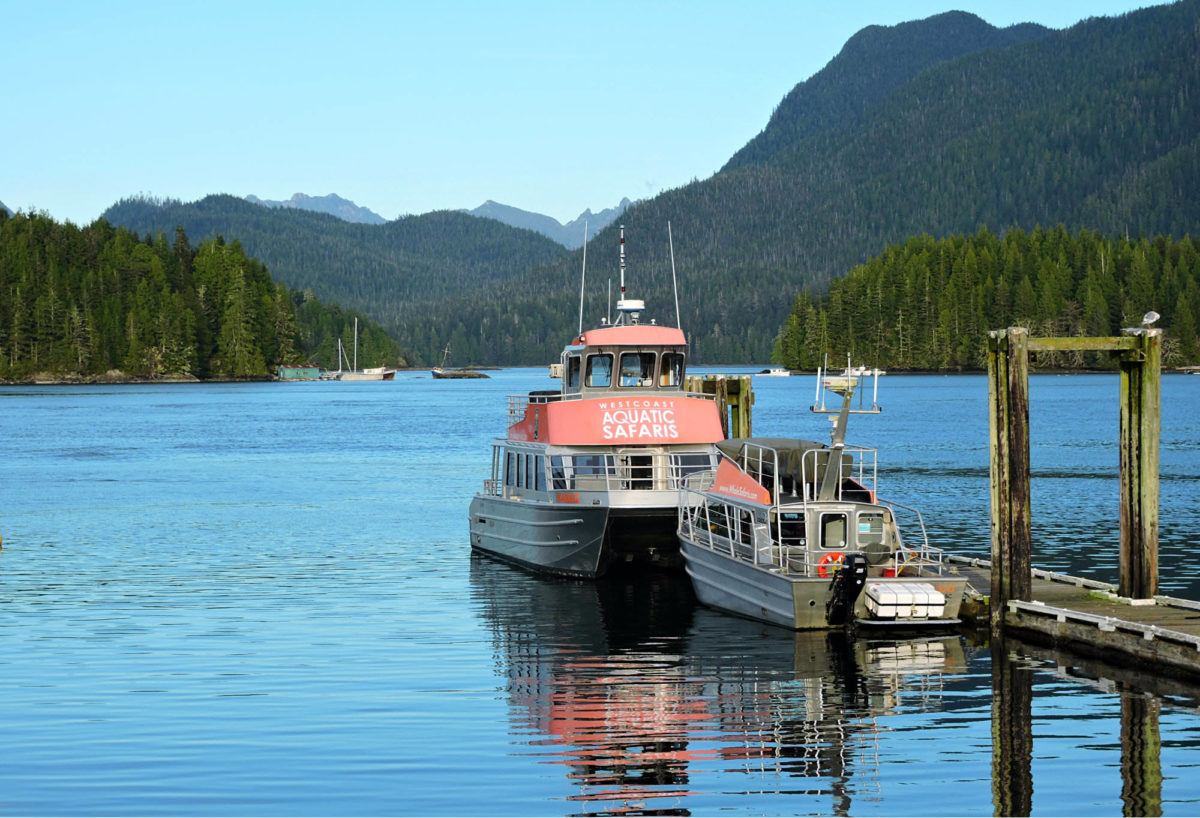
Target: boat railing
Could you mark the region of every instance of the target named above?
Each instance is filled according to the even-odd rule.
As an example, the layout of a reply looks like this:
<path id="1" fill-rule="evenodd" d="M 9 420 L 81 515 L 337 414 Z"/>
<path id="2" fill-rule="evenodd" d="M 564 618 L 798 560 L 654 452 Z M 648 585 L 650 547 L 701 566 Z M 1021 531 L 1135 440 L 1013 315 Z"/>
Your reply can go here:
<path id="1" fill-rule="evenodd" d="M 941 550 L 930 545 L 927 530 L 921 512 L 916 508 L 890 500 L 879 500 L 879 504 L 890 510 L 895 524 L 898 540 L 895 559 L 898 573 L 908 569 L 918 574 L 931 575 L 941 575 L 944 570 L 944 556 Z M 906 536 L 905 531 L 910 532 L 911 536 Z"/>
<path id="2" fill-rule="evenodd" d="M 715 472 L 710 470 L 689 475 L 680 490 L 679 511 L 679 532 L 693 543 L 742 562 L 788 574 L 809 575 L 810 557 L 804 538 L 783 538 L 772 532 L 767 525 L 755 522 L 749 514 L 729 513 L 714 510 L 707 494 L 715 479 Z"/>
<path id="3" fill-rule="evenodd" d="M 739 455 L 739 465 L 744 472 L 769 491 L 773 502 L 777 503 L 779 498 L 779 458 L 778 451 L 770 446 L 749 442 L 742 445 Z"/>
<path id="4" fill-rule="evenodd" d="M 873 494 L 876 490 L 878 470 L 878 449 L 847 445 L 841 449 L 842 464 L 840 478 L 835 487 L 835 500 L 842 501 L 844 488 L 847 480 L 852 480 Z M 831 448 L 809 449 L 801 456 L 801 482 L 803 486 L 803 500 L 806 506 L 809 501 L 815 500 L 823 477 L 823 471 L 826 458 L 834 455 L 836 450 Z"/>
<path id="5" fill-rule="evenodd" d="M 503 481 L 498 479 L 487 479 L 483 481 L 483 492 L 485 495 L 498 496 L 503 496 Z"/>

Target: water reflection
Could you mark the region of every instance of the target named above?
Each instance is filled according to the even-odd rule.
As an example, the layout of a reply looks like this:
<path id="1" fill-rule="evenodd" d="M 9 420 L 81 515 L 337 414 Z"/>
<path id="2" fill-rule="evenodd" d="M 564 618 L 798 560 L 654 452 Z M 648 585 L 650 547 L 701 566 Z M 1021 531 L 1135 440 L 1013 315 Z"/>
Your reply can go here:
<path id="1" fill-rule="evenodd" d="M 857 795 L 877 796 L 880 788 L 878 717 L 897 711 L 903 698 L 907 710 L 939 709 L 944 675 L 965 670 L 964 644 L 959 636 L 912 640 L 849 640 L 843 633 L 793 633 L 697 608 L 685 577 L 654 575 L 589 584 L 539 579 L 478 557 L 471 564 L 472 597 L 492 633 L 498 672 L 505 678 L 512 722 L 548 764 L 561 764 L 572 786 L 568 799 L 579 802 L 580 814 L 690 814 L 685 806 L 705 791 L 696 778 L 743 773 L 746 791 L 808 797 L 816 810 L 850 815 Z"/>

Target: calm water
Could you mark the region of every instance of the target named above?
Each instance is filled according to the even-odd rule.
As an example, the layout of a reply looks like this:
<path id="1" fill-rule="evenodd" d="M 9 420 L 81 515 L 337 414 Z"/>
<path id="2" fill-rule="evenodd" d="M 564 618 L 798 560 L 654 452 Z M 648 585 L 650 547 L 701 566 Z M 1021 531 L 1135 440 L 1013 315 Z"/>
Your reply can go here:
<path id="1" fill-rule="evenodd" d="M 489 463 L 488 440 L 502 430 L 504 394 L 549 386 L 539 370 L 510 370 L 484 382 L 434 380 L 403 372 L 395 383 L 348 383 L 0 388 L 0 535 L 0 736 L 0 812 L 8 814 L 537 814 L 990 814 L 997 803 L 1018 810 L 1031 789 L 1034 814 L 1132 813 L 1200 813 L 1200 699 L 1193 690 L 1009 643 L 988 647 L 959 636 L 900 644 L 797 635 L 699 609 L 684 582 L 664 576 L 589 584 L 544 580 L 468 555 L 466 505 Z M 922 507 L 935 539 L 959 552 L 987 553 L 986 403 L 982 377 L 889 377 L 882 380 L 884 415 L 857 419 L 850 438 L 882 447 L 881 493 Z M 1102 376 L 1033 378 L 1035 562 L 1109 580 L 1116 575 L 1116 379 Z M 1200 571 L 1193 558 L 1200 526 L 1200 376 L 1164 378 L 1162 588 L 1200 597 Z M 1003 665 L 1032 688 L 1032 756 L 993 789 L 992 683 Z M 756 433 L 824 437 L 828 423 L 807 413 L 813 379 L 757 379 Z M 1162 751 L 1147 753 L 1128 725 L 1150 713 Z M 1161 786 L 1145 773 L 1147 756 L 1161 768 Z"/>

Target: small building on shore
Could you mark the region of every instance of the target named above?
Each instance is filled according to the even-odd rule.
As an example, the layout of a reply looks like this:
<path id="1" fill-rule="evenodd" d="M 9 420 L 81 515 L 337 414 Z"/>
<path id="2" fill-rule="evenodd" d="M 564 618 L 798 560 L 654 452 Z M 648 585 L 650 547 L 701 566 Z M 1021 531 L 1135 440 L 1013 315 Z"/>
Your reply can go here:
<path id="1" fill-rule="evenodd" d="M 314 366 L 279 366 L 277 369 L 277 379 L 283 381 L 294 381 L 319 380 L 321 376 L 321 368 Z"/>

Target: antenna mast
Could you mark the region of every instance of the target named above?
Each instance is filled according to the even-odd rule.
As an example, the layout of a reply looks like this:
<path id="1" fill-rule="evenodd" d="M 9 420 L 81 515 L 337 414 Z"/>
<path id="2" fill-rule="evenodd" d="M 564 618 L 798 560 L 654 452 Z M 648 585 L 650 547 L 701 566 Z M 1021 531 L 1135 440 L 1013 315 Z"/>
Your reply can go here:
<path id="1" fill-rule="evenodd" d="M 582 331 L 586 274 L 587 243 L 588 237 L 588 224 L 585 219 L 583 246 L 583 251 L 581 281 L 580 305 L 579 310 L 579 334 L 582 335 Z"/>
<path id="2" fill-rule="evenodd" d="M 619 290 L 619 294 L 620 300 L 624 300 L 626 291 L 625 284 L 625 248 L 624 225 L 622 224 L 619 229 L 619 242 L 620 246 L 619 255 L 619 269 L 620 273 Z"/>
<path id="3" fill-rule="evenodd" d="M 673 240 L 670 221 L 668 219 L 668 230 L 672 278 L 675 302 L 676 322 L 677 327 L 681 328 L 680 314 L 678 292 L 675 262 L 673 247 Z"/>
<path id="4" fill-rule="evenodd" d="M 612 324 L 611 313 L 612 302 L 611 295 L 611 278 L 608 279 L 607 289 L 608 293 L 606 302 L 607 306 L 607 314 L 606 323 L 610 325 Z"/>

